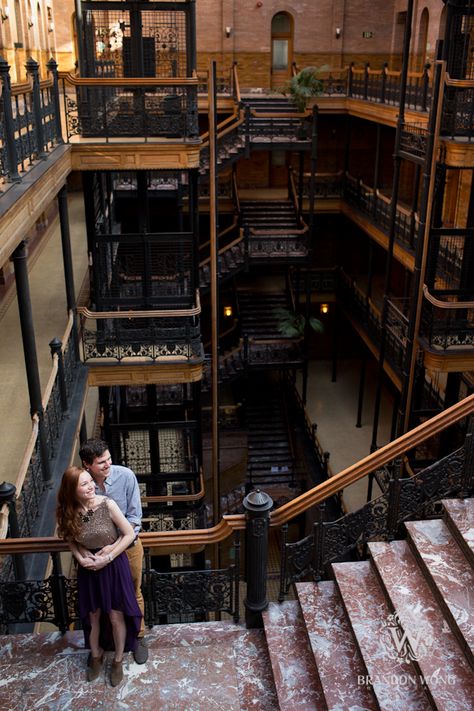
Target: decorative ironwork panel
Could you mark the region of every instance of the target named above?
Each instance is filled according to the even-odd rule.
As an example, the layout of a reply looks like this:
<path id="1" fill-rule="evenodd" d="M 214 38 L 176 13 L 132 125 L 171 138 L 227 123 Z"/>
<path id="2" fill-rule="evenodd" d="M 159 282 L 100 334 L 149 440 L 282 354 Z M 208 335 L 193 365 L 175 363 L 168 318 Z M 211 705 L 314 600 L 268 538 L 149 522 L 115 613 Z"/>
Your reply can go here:
<path id="1" fill-rule="evenodd" d="M 133 3 L 123 2 L 123 10 L 86 10 L 83 15 L 86 52 L 86 76 L 145 77 L 183 77 L 187 75 L 186 14 L 188 7 L 182 11 L 174 9 L 167 11 L 147 10 L 140 7 L 133 11 Z M 136 46 L 132 42 L 132 36 L 136 41 L 138 34 L 140 38 L 140 52 L 136 52 Z"/>
<path id="2" fill-rule="evenodd" d="M 403 126 L 400 139 L 400 149 L 414 158 L 421 162 L 424 158 L 426 154 L 426 149 L 428 136 L 428 132 L 424 127 L 408 123 Z"/>
<path id="3" fill-rule="evenodd" d="M 249 239 L 249 256 L 253 259 L 270 259 L 273 261 L 279 258 L 289 259 L 306 258 L 308 254 L 307 235 L 264 235 L 252 234 Z"/>
<path id="4" fill-rule="evenodd" d="M 100 274 L 100 282 L 94 286 L 99 309 L 113 308 L 115 305 L 139 308 L 163 304 L 178 307 L 189 307 L 194 304 L 195 292 L 195 278 L 193 274 L 193 235 L 189 233 L 169 234 L 124 235 L 118 236 L 103 235 L 97 242 L 94 258 L 97 267 L 96 272 Z"/>
<path id="5" fill-rule="evenodd" d="M 160 616 L 167 615 L 177 616 L 196 615 L 206 616 L 209 612 L 225 612 L 231 615 L 235 615 L 235 589 L 237 578 L 235 567 L 222 570 L 198 571 L 161 573 L 151 570 L 145 573 L 145 618 L 148 624 L 157 624 L 160 620 Z"/>

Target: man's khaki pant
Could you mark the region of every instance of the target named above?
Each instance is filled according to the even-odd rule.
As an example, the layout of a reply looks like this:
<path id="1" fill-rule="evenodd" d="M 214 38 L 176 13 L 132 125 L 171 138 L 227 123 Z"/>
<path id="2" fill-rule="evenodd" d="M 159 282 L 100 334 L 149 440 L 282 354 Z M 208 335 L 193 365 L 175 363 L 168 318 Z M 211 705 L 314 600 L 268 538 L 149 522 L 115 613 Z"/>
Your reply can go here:
<path id="1" fill-rule="evenodd" d="M 144 552 L 142 542 L 138 539 L 135 544 L 135 545 L 127 549 L 126 552 L 128 558 L 137 601 L 139 608 L 144 616 L 144 601 L 141 589 L 143 562 Z M 143 637 L 145 633 L 144 617 L 142 617 L 140 630 L 138 634 L 138 638 Z"/>

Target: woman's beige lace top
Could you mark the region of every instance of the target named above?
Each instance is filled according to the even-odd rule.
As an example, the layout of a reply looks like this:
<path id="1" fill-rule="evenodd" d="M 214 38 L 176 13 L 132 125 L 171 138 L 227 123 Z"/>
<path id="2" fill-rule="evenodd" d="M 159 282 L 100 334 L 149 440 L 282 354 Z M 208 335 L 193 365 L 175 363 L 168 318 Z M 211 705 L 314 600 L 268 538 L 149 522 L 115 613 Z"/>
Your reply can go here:
<path id="1" fill-rule="evenodd" d="M 118 537 L 118 533 L 114 523 L 112 522 L 107 504 L 107 498 L 102 496 L 102 501 L 95 510 L 90 510 L 86 513 L 80 513 L 79 515 L 82 526 L 81 532 L 76 542 L 88 549 L 99 549 L 106 545 L 113 543 Z"/>

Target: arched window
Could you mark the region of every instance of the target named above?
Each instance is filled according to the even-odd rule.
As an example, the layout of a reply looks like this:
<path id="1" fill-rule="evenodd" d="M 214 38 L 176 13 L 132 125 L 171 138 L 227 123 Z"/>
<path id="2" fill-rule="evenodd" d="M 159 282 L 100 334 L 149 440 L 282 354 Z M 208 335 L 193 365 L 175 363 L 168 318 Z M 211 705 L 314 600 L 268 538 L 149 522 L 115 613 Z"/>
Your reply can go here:
<path id="1" fill-rule="evenodd" d="M 279 12 L 272 18 L 271 31 L 272 35 L 271 39 L 272 53 L 272 87 L 282 86 L 289 77 L 291 73 L 291 66 L 293 58 L 293 18 L 287 12 Z"/>
<path id="2" fill-rule="evenodd" d="M 427 59 L 427 44 L 429 20 L 429 13 L 427 8 L 424 8 L 421 15 L 420 20 L 418 35 L 416 63 L 416 71 L 422 71 Z"/>

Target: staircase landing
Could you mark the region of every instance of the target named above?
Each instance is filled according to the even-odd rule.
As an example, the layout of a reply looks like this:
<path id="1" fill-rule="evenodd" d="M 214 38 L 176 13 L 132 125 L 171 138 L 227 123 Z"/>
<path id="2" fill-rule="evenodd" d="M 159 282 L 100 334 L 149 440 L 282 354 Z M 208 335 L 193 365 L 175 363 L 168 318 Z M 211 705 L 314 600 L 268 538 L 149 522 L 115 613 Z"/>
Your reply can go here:
<path id="1" fill-rule="evenodd" d="M 136 665 L 131 654 L 126 655 L 124 666 L 124 680 L 120 686 L 112 688 L 107 679 L 110 671 L 111 654 L 107 655 L 105 675 L 90 684 L 84 680 L 88 651 L 83 649 L 82 632 L 68 632 L 63 638 L 58 632 L 36 635 L 13 635 L 0 638 L 0 708 L 9 710 L 86 711 L 135 709 L 139 711 L 251 711 L 274 711 L 278 706 L 263 630 L 249 630 L 226 622 L 210 622 L 205 624 L 159 626 L 147 633 L 150 652 L 149 661 L 144 665 Z"/>

